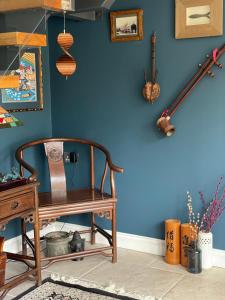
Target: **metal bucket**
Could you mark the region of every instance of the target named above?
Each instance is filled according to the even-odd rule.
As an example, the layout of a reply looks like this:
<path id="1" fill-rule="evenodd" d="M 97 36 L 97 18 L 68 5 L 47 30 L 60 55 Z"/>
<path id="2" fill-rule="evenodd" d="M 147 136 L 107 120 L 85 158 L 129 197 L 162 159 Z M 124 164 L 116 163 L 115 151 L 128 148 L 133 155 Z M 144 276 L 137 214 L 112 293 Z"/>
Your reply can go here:
<path id="1" fill-rule="evenodd" d="M 70 235 L 68 232 L 58 231 L 54 231 L 56 232 L 51 232 L 45 235 L 46 245 L 47 253 L 47 257 L 58 256 L 70 253 L 69 242 L 71 240 Z"/>

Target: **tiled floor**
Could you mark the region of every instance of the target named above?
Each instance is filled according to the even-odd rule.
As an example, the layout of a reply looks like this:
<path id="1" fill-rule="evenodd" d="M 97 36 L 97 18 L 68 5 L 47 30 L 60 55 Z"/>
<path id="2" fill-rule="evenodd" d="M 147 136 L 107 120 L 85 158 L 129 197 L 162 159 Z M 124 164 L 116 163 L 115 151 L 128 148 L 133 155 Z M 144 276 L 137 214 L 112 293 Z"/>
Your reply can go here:
<path id="1" fill-rule="evenodd" d="M 162 258 L 157 256 L 123 249 L 119 249 L 119 258 L 117 264 L 112 264 L 109 259 L 101 256 L 90 257 L 78 262 L 74 262 L 70 261 L 57 263 L 42 272 L 43 278 L 49 277 L 53 273 L 81 279 L 86 281 L 90 281 L 102 286 L 108 286 L 113 283 L 117 289 L 122 288 L 129 292 L 145 296 L 154 296 L 158 299 L 167 300 L 225 300 L 225 269 L 214 268 L 199 275 L 193 275 L 189 273 L 181 266 L 171 266 L 166 264 Z M 31 287 L 33 283 L 28 281 L 12 290 L 5 299 L 7 300 L 11 299 L 25 290 Z M 14 263 L 10 262 L 8 266 L 7 276 L 9 277 L 19 272 L 23 272 L 26 268 L 20 263 Z"/>

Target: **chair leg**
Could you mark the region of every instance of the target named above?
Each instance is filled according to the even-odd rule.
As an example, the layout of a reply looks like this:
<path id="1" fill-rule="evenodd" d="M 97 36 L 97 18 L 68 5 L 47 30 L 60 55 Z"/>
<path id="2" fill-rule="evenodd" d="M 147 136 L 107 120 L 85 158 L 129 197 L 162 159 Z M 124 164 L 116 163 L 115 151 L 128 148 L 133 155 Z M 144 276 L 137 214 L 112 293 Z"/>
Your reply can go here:
<path id="1" fill-rule="evenodd" d="M 95 226 L 94 225 L 96 221 L 95 213 L 92 213 L 91 216 L 92 220 L 91 221 L 91 243 L 92 245 L 95 244 L 96 240 Z"/>
<path id="2" fill-rule="evenodd" d="M 22 253 L 25 255 L 27 255 L 27 245 L 25 237 L 26 233 L 26 224 L 23 218 L 21 220 L 21 225 L 22 241 Z"/>
<path id="3" fill-rule="evenodd" d="M 117 231 L 116 226 L 116 204 L 114 204 L 114 207 L 112 213 L 112 247 L 113 245 L 112 253 L 113 257 L 112 255 L 112 263 L 116 263 L 117 261 L 117 234 L 116 229 Z"/>
<path id="4" fill-rule="evenodd" d="M 40 286 L 42 282 L 41 275 L 41 259 L 40 242 L 40 230 L 39 219 L 37 217 L 37 213 L 36 215 L 34 227 L 34 234 L 35 252 L 35 264 L 37 271 L 36 275 L 37 285 Z"/>

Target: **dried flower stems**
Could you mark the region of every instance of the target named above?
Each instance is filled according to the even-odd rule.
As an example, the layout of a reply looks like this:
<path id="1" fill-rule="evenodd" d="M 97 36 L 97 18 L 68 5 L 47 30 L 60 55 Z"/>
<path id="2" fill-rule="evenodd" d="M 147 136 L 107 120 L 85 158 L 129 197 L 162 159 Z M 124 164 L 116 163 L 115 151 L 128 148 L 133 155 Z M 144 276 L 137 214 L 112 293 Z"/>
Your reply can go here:
<path id="1" fill-rule="evenodd" d="M 222 195 L 223 196 L 219 197 L 219 191 L 224 177 L 220 177 L 219 181 L 218 181 L 216 189 L 213 200 L 209 203 L 206 202 L 204 196 L 203 192 L 199 192 L 200 196 L 200 199 L 202 203 L 204 210 L 204 211 L 202 216 L 200 220 L 200 213 L 197 213 L 197 217 L 195 214 L 193 210 L 192 199 L 190 192 L 187 192 L 187 203 L 189 219 L 189 224 L 191 228 L 191 239 L 192 241 L 196 241 L 198 234 L 199 230 L 200 231 L 207 233 L 212 231 L 211 230 L 222 214 L 224 212 L 225 208 L 224 201 L 225 203 L 225 189 L 224 187 Z"/>
<path id="2" fill-rule="evenodd" d="M 188 198 L 187 203 L 189 219 L 189 223 L 191 232 L 191 242 L 195 242 L 197 239 L 198 233 L 200 229 L 200 213 L 197 213 L 197 217 L 195 214 L 193 210 L 192 200 L 192 196 L 191 196 L 190 192 L 187 192 L 187 196 Z"/>

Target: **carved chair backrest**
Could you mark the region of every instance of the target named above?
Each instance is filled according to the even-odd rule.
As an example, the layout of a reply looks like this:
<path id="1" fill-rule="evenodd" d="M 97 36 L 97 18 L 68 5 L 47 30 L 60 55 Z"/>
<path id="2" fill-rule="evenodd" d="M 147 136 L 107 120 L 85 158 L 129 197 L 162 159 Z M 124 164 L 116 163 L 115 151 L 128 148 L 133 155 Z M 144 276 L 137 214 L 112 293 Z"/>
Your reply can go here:
<path id="1" fill-rule="evenodd" d="M 51 189 L 52 193 L 66 192 L 66 178 L 64 164 L 64 143 L 73 143 L 84 144 L 88 146 L 90 150 L 90 188 L 93 189 L 95 188 L 95 173 L 94 150 L 95 148 L 103 152 L 105 156 L 105 165 L 101 181 L 100 189 L 103 194 L 104 190 L 104 186 L 108 170 L 108 167 L 110 167 L 110 181 L 112 196 L 115 196 L 114 177 L 113 173 L 114 171 L 123 173 L 123 169 L 116 166 L 112 164 L 110 155 L 108 151 L 102 146 L 94 142 L 86 140 L 71 138 L 58 138 L 56 139 L 53 138 L 49 139 L 43 139 L 31 142 L 23 145 L 17 149 L 16 153 L 16 157 L 20 164 L 20 170 L 22 177 L 24 174 L 24 168 L 28 170 L 32 174 L 29 178 L 29 181 L 37 181 L 37 174 L 36 170 L 31 167 L 24 159 L 24 151 L 27 149 L 40 144 L 44 145 L 45 153 L 47 157 L 49 169 L 51 185 Z"/>

